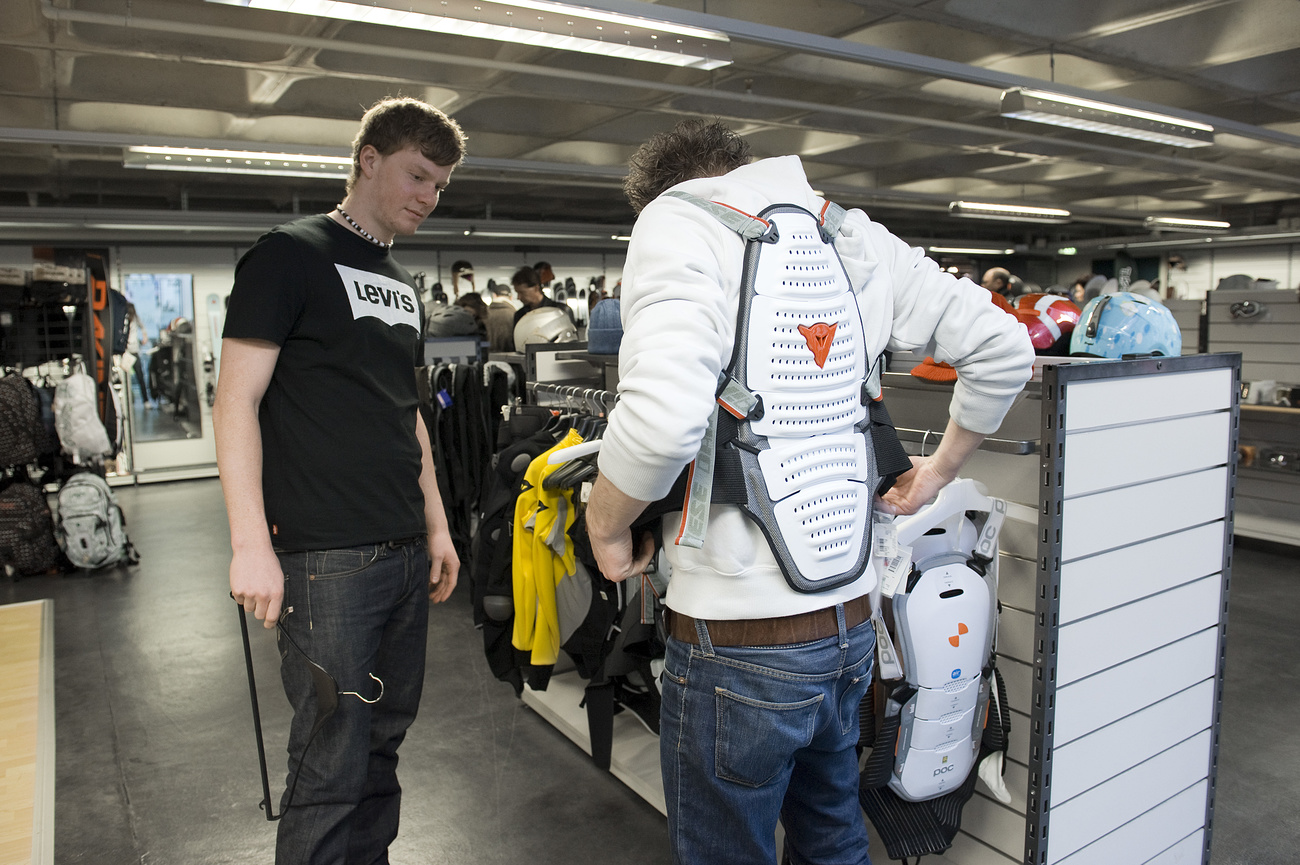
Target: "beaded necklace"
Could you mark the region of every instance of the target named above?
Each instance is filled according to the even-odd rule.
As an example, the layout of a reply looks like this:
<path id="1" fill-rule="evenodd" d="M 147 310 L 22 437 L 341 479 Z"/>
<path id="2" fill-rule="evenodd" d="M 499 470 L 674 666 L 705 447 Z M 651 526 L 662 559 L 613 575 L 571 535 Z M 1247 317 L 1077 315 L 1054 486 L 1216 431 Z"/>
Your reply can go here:
<path id="1" fill-rule="evenodd" d="M 393 245 L 391 241 L 385 242 L 380 240 L 368 232 L 363 228 L 339 205 L 336 209 L 347 223 L 361 235 L 365 239 L 369 241 L 373 244 L 383 249 L 388 249 Z"/>

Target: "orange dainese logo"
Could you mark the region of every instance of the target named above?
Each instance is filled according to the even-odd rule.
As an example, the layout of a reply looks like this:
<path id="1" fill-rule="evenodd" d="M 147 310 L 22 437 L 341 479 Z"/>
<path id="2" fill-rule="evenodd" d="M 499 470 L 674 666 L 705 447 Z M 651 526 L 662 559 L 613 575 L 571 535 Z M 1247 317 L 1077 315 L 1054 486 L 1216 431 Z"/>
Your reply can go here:
<path id="1" fill-rule="evenodd" d="M 950 644 L 954 647 L 959 647 L 961 636 L 970 632 L 968 626 L 963 623 L 958 623 L 958 634 L 949 637 Z"/>
<path id="2" fill-rule="evenodd" d="M 807 345 L 813 356 L 818 367 L 823 369 L 836 332 L 837 324 L 816 323 L 810 326 L 799 325 L 798 330 L 805 339 Z"/>

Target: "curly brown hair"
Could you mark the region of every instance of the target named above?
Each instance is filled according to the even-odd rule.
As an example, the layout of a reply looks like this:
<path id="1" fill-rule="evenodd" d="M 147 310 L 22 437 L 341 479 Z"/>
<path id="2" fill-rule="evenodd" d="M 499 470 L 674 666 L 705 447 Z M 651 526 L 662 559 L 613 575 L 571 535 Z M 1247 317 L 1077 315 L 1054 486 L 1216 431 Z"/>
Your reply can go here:
<path id="1" fill-rule="evenodd" d="M 389 97 L 377 102 L 368 109 L 362 118 L 359 130 L 353 142 L 352 163 L 347 188 L 350 192 L 360 173 L 359 160 L 361 149 L 370 144 L 382 155 L 386 156 L 410 146 L 419 148 L 423 156 L 439 166 L 458 166 L 464 158 L 466 150 L 466 136 L 459 124 L 437 108 L 418 99 L 407 97 Z"/>
<path id="2" fill-rule="evenodd" d="M 690 179 L 723 175 L 748 163 L 752 155 L 748 142 L 720 121 L 707 122 L 699 119 L 690 119 L 679 122 L 671 131 L 655 134 L 633 154 L 628 163 L 628 174 L 624 182 L 624 191 L 635 212 L 639 213 L 646 205 L 672 186 Z"/>

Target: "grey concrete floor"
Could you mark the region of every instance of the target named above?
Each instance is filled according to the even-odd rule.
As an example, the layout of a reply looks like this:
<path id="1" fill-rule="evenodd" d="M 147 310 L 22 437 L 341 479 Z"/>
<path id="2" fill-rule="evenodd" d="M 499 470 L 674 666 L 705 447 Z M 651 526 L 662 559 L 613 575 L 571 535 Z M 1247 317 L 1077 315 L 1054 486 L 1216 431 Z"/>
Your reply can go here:
<path id="1" fill-rule="evenodd" d="M 228 535 L 218 482 L 193 481 L 117 489 L 142 561 L 139 567 L 78 576 L 0 582 L 0 603 L 48 597 L 55 601 L 57 737 L 55 862 L 150 865 L 272 862 L 275 830 L 256 807 L 261 797 L 236 610 L 227 593 Z M 422 712 L 402 748 L 403 826 L 391 855 L 396 863 L 621 863 L 668 863 L 664 818 L 518 701 L 488 672 L 463 585 L 449 603 L 433 610 L 429 648 L 429 670 Z M 1295 549 L 1238 545 L 1234 557 L 1227 666 L 1213 840 L 1213 865 L 1290 865 L 1300 847 L 1300 745 L 1293 722 L 1300 713 L 1295 618 L 1300 611 L 1300 554 Z M 274 795 L 282 788 L 288 706 L 279 689 L 274 642 L 269 632 L 254 627 L 252 635 Z"/>

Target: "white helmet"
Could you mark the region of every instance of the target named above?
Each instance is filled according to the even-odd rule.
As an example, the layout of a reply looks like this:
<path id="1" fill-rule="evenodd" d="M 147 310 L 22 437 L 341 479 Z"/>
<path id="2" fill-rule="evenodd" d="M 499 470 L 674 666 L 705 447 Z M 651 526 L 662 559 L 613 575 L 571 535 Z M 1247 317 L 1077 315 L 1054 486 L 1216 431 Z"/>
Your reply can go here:
<path id="1" fill-rule="evenodd" d="M 530 311 L 520 318 L 514 329 L 514 342 L 516 351 L 523 351 L 525 346 L 530 344 L 560 343 L 577 341 L 577 331 L 566 310 L 561 308 L 543 306 Z"/>

